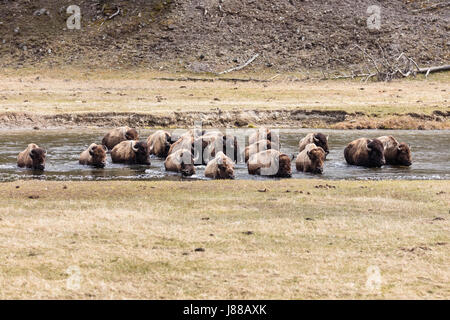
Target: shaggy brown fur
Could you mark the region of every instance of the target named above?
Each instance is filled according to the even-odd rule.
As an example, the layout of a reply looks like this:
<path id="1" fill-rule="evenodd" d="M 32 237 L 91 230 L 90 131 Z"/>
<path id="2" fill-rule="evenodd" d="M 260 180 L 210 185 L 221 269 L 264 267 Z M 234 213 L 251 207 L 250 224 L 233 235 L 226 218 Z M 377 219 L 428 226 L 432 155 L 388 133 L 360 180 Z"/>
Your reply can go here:
<path id="1" fill-rule="evenodd" d="M 406 143 L 400 143 L 392 136 L 383 136 L 376 139 L 381 141 L 384 147 L 384 155 L 386 162 L 386 164 L 393 165 L 409 166 L 412 164 L 412 160 L 410 148 Z"/>
<path id="2" fill-rule="evenodd" d="M 195 170 L 192 153 L 190 149 L 179 149 L 173 153 L 169 154 L 164 163 L 166 171 L 178 172 L 185 176 L 191 176 L 195 174 Z"/>
<path id="3" fill-rule="evenodd" d="M 210 161 L 207 165 L 205 171 L 205 176 L 210 178 L 217 179 L 234 179 L 234 163 L 231 158 L 227 156 L 222 152 L 218 152 L 215 158 Z"/>
<path id="4" fill-rule="evenodd" d="M 316 145 L 317 147 L 321 147 L 325 152 L 327 154 L 329 153 L 328 140 L 328 136 L 325 135 L 321 133 L 309 133 L 309 134 L 304 137 L 304 138 L 300 140 L 299 145 L 299 152 L 302 152 L 307 145 L 312 143 Z"/>
<path id="5" fill-rule="evenodd" d="M 147 142 L 148 147 L 149 149 L 149 153 L 158 157 L 162 158 L 166 158 L 169 152 L 172 143 L 171 142 L 171 137 L 170 133 L 167 132 L 162 130 L 159 130 L 154 133 L 148 137 Z"/>
<path id="6" fill-rule="evenodd" d="M 348 164 L 361 166 L 368 167 L 380 167 L 385 164 L 383 149 L 383 144 L 377 139 L 373 139 L 361 138 L 356 140 L 355 140 L 348 144 L 344 151 L 344 155 L 346 160 Z"/>
<path id="7" fill-rule="evenodd" d="M 110 132 L 105 135 L 102 141 L 102 144 L 106 146 L 109 150 L 111 150 L 118 144 L 123 141 L 130 140 L 138 140 L 139 136 L 136 130 L 127 126 L 123 126 L 125 127 L 121 127 L 113 129 Z"/>
<path id="8" fill-rule="evenodd" d="M 249 136 L 249 145 L 250 145 L 260 140 L 267 140 L 271 141 L 271 142 L 274 147 L 278 145 L 279 145 L 279 139 L 278 134 L 274 133 L 270 130 L 266 128 L 262 127 L 264 128 L 260 128 L 255 132 Z"/>
<path id="9" fill-rule="evenodd" d="M 19 153 L 17 160 L 17 166 L 22 167 L 31 168 L 35 170 L 45 170 L 46 151 L 35 144 L 29 144 L 27 148 L 23 151 Z"/>
<path id="10" fill-rule="evenodd" d="M 267 150 L 272 148 L 271 143 L 269 140 L 265 139 L 266 140 L 260 140 L 246 147 L 244 151 L 244 157 L 246 164 L 248 161 L 249 157 L 261 151 Z"/>
<path id="11" fill-rule="evenodd" d="M 247 163 L 248 169 L 249 174 L 256 175 L 260 175 L 282 177 L 291 177 L 291 161 L 289 156 L 281 153 L 277 150 L 273 149 L 268 150 L 259 152 L 259 153 L 252 155 Z"/>
<path id="12" fill-rule="evenodd" d="M 79 159 L 79 163 L 83 165 L 88 165 L 100 168 L 104 168 L 106 164 L 106 153 L 107 149 L 106 146 L 102 145 L 98 145 L 94 143 L 92 143 L 89 147 L 88 149 L 84 150 L 81 154 Z"/>
<path id="13" fill-rule="evenodd" d="M 322 174 L 323 170 L 323 166 L 325 159 L 325 152 L 322 148 L 315 145 L 315 144 L 311 143 L 306 146 L 298 155 L 296 159 L 296 168 L 298 171 L 315 173 L 318 174 Z"/>
<path id="14" fill-rule="evenodd" d="M 147 145 L 145 142 L 131 141 L 123 141 L 115 146 L 111 152 L 111 158 L 114 163 L 120 163 L 137 164 L 150 165 L 150 163 Z"/>

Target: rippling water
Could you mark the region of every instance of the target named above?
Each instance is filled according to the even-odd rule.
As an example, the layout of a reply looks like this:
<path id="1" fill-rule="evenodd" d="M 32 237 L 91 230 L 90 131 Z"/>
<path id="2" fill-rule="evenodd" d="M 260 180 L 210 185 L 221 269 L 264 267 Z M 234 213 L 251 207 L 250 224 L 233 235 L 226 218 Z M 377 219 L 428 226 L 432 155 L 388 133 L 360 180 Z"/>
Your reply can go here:
<path id="1" fill-rule="evenodd" d="M 450 179 L 450 131 L 425 131 L 413 130 L 405 131 L 369 130 L 319 130 L 329 136 L 330 153 L 325 163 L 324 172 L 321 176 L 296 172 L 294 160 L 292 166 L 293 178 L 300 179 L 319 177 L 326 179 L 369 179 L 373 180 L 386 179 Z M 73 180 L 163 180 L 204 179 L 204 166 L 198 166 L 196 175 L 189 178 L 182 178 L 179 174 L 165 172 L 162 160 L 151 158 L 151 166 L 131 166 L 111 163 L 109 155 L 106 169 L 95 169 L 77 164 L 79 154 L 93 142 L 100 143 L 104 135 L 109 130 L 101 129 L 74 129 L 72 130 L 56 130 L 0 131 L 0 181 L 12 181 L 20 179 Z M 383 135 L 392 135 L 402 142 L 407 142 L 411 146 L 414 164 L 410 167 L 401 167 L 385 166 L 381 168 L 373 169 L 351 166 L 347 165 L 343 156 L 343 151 L 347 143 L 357 138 L 363 137 L 374 138 Z M 16 167 L 17 154 L 25 149 L 28 143 L 35 143 L 47 150 L 46 170 L 42 173 Z M 281 151 L 291 155 L 296 154 L 299 140 L 312 130 L 305 129 L 280 129 L 280 137 Z M 249 175 L 245 164 L 240 163 L 236 165 L 235 179 L 271 179 Z M 141 138 L 146 138 L 153 130 L 140 130 Z M 245 129 L 237 129 L 236 132 L 244 137 Z"/>

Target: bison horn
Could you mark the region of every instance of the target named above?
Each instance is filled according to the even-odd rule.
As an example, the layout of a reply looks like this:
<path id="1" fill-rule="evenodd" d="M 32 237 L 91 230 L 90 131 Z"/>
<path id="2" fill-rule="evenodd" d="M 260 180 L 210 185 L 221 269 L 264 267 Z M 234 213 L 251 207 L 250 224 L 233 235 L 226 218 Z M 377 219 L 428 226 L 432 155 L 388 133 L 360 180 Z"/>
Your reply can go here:
<path id="1" fill-rule="evenodd" d="M 315 143 L 316 142 L 320 142 L 319 141 L 318 137 L 317 139 L 315 135 L 313 139 Z"/>
<path id="2" fill-rule="evenodd" d="M 138 148 L 136 147 L 136 143 L 134 140 L 132 143 L 132 149 L 134 152 L 138 152 Z"/>

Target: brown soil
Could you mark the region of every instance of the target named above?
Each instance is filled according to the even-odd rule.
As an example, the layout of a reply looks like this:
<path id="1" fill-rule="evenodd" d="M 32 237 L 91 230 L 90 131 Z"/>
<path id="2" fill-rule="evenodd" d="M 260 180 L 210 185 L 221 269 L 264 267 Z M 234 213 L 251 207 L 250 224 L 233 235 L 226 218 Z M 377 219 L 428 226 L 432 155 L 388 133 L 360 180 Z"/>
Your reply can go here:
<path id="1" fill-rule="evenodd" d="M 360 52 L 353 47 L 357 44 L 368 49 L 376 57 L 380 56 L 379 45 L 384 48 L 387 56 L 394 57 L 404 52 L 415 59 L 421 66 L 448 63 L 450 57 L 448 47 L 448 25 L 449 7 L 419 12 L 415 10 L 428 7 L 442 0 L 396 0 L 377 2 L 370 0 L 344 0 L 338 1 L 312 0 L 225 0 L 200 1 L 196 0 L 110 0 L 84 1 L 80 3 L 82 15 L 82 30 L 66 30 L 66 7 L 72 2 L 51 0 L 2 0 L 0 14 L 0 66 L 17 67 L 32 65 L 58 66 L 77 65 L 108 68 L 125 67 L 139 67 L 171 71 L 218 72 L 243 63 L 257 52 L 261 55 L 245 70 L 263 70 L 301 72 L 313 70 L 340 70 L 350 68 L 359 69 L 363 67 L 363 59 Z M 381 30 L 370 31 L 367 27 L 367 7 L 377 3 L 381 8 Z M 111 20 L 106 19 L 119 8 L 122 13 Z M 48 9 L 48 14 L 37 15 L 36 10 Z"/>
<path id="2" fill-rule="evenodd" d="M 169 112 L 161 114 L 116 113 L 109 112 L 45 115 L 40 115 L 28 113 L 12 112 L 0 113 L 0 126 L 12 128 L 42 128 L 61 127 L 65 128 L 77 126 L 82 127 L 92 126 L 105 127 L 129 125 L 135 127 L 193 127 L 195 122 L 201 120 L 204 127 L 247 127 L 260 126 L 314 128 L 353 129 L 418 129 L 422 130 L 435 129 L 450 129 L 450 113 L 435 112 L 431 116 L 414 114 L 391 116 L 380 118 L 369 117 L 361 113 L 348 113 L 344 111 L 328 111 L 287 110 L 267 110 L 213 111 L 201 112 Z"/>

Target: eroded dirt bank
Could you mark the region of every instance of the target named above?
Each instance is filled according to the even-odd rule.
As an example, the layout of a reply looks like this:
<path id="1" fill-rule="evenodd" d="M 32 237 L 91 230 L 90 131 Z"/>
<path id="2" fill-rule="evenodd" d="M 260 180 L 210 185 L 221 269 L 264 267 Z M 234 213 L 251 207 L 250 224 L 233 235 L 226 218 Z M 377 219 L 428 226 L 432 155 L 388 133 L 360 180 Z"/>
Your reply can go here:
<path id="1" fill-rule="evenodd" d="M 197 121 L 201 121 L 204 127 L 251 127 L 258 126 L 327 128 L 334 129 L 417 129 L 421 130 L 438 129 L 450 129 L 450 112 L 435 111 L 430 115 L 412 113 L 401 115 L 394 114 L 385 116 L 369 115 L 360 112 L 350 113 L 343 111 L 326 111 L 314 110 L 310 111 L 298 109 L 290 110 L 258 110 L 224 111 L 218 109 L 204 112 L 191 112 L 141 113 L 124 112 L 120 113 L 110 112 L 86 113 L 68 113 L 51 115 L 16 112 L 6 112 L 0 113 L 0 127 L 5 128 L 26 128 L 79 127 L 88 127 L 92 126 L 107 127 L 127 125 L 135 127 L 192 127 Z"/>

